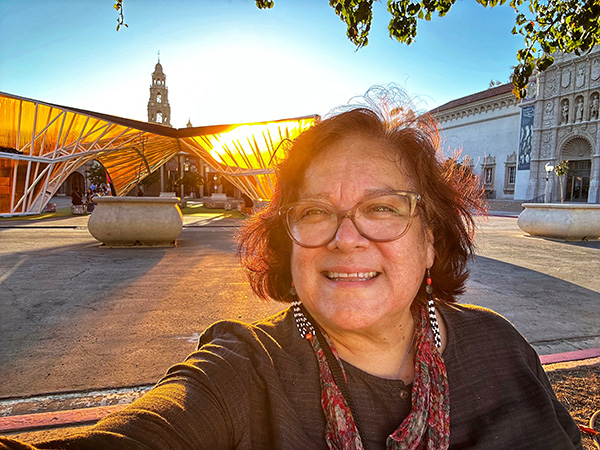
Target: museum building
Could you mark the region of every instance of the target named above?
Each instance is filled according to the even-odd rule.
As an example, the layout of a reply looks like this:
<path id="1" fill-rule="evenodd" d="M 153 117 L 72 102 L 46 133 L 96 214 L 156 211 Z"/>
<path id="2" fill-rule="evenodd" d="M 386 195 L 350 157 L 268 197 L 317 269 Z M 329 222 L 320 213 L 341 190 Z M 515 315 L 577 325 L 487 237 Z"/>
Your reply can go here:
<path id="1" fill-rule="evenodd" d="M 565 202 L 600 203 L 600 141 L 599 124 L 600 70 L 600 47 L 580 57 L 570 54 L 560 54 L 555 57 L 555 63 L 545 72 L 534 74 L 529 84 L 526 98 L 518 102 L 512 92 L 512 84 L 506 84 L 451 101 L 431 111 L 439 123 L 442 149 L 449 155 L 458 150 L 464 163 L 469 164 L 480 177 L 488 198 L 523 201 L 543 201 L 546 194 L 552 202 L 560 201 L 560 183 L 551 169 L 564 160 L 568 161 L 568 171 L 563 182 Z"/>

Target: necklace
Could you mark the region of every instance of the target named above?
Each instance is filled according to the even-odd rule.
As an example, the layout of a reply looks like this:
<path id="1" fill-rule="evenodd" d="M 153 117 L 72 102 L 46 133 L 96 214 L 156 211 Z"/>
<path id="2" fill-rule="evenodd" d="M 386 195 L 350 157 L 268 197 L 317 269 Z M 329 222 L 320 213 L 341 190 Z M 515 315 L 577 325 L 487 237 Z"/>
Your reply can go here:
<path id="1" fill-rule="evenodd" d="M 413 346 L 415 335 L 414 331 L 413 330 L 412 338 L 407 350 L 403 358 L 400 369 L 398 373 L 397 379 L 401 379 L 401 376 L 407 359 L 410 353 L 410 351 Z"/>

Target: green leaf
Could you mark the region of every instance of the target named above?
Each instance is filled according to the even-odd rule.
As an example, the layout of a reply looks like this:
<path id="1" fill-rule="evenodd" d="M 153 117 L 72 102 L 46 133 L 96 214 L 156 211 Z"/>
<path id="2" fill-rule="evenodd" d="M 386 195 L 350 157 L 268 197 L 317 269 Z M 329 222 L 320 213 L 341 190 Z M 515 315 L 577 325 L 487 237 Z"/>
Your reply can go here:
<path id="1" fill-rule="evenodd" d="M 268 9 L 273 8 L 274 4 L 274 1 L 270 0 L 256 0 L 256 6 L 260 9 Z"/>
<path id="2" fill-rule="evenodd" d="M 421 8 L 420 4 L 412 3 L 408 5 L 407 12 L 409 15 L 413 16 L 419 12 Z"/>
<path id="3" fill-rule="evenodd" d="M 536 60 L 536 65 L 539 71 L 543 71 L 549 68 L 554 62 L 554 58 L 550 56 L 546 55 Z"/>

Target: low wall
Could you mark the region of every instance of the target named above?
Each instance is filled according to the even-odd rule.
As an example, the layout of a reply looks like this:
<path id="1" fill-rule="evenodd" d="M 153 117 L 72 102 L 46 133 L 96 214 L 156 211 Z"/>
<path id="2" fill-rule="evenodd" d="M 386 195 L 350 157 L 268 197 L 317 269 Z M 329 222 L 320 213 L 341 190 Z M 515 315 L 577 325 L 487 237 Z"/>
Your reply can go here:
<path id="1" fill-rule="evenodd" d="M 97 205 L 88 222 L 88 230 L 95 239 L 111 247 L 148 246 L 174 246 L 183 226 L 183 220 L 181 211 L 177 205 L 179 198 L 175 197 L 108 197 L 96 197 Z"/>
<path id="2" fill-rule="evenodd" d="M 520 228 L 531 235 L 568 240 L 596 239 L 600 238 L 600 204 L 565 204 L 543 203 L 525 203 L 521 205 L 525 208 L 518 218 L 517 223 Z"/>

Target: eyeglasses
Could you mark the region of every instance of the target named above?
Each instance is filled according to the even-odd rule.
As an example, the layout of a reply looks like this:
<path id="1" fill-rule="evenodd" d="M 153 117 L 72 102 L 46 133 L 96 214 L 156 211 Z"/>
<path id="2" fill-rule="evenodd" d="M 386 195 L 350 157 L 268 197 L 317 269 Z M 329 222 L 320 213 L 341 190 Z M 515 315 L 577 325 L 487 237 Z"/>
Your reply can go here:
<path id="1" fill-rule="evenodd" d="M 360 235 L 374 242 L 385 242 L 397 239 L 404 235 L 408 230 L 414 216 L 417 204 L 422 197 L 414 192 L 400 191 L 392 191 L 384 194 L 379 193 L 366 197 L 349 210 L 341 211 L 329 204 L 316 201 L 300 201 L 288 204 L 279 209 L 279 215 L 284 218 L 284 223 L 288 234 L 295 243 L 303 247 L 312 248 L 324 246 L 333 240 L 344 218 L 350 218 Z"/>

